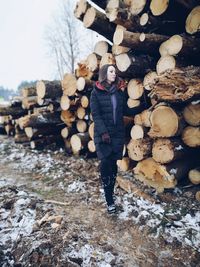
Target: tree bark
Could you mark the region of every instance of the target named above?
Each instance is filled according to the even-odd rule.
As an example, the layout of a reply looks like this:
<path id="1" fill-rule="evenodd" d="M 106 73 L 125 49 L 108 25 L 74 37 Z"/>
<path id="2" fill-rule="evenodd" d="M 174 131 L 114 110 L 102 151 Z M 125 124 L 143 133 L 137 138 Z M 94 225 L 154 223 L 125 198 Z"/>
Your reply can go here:
<path id="1" fill-rule="evenodd" d="M 60 81 L 47 81 L 41 80 L 43 81 L 38 81 L 36 85 L 36 89 L 38 97 L 43 99 L 44 98 L 49 98 L 54 99 L 59 98 L 62 94 L 62 89 Z"/>

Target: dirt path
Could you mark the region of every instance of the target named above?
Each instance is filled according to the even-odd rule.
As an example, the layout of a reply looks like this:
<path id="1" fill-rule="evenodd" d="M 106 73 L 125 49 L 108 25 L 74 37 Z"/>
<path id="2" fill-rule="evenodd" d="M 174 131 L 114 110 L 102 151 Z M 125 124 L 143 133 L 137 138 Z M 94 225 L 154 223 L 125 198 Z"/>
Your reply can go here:
<path id="1" fill-rule="evenodd" d="M 67 157 L 63 151 L 51 150 L 36 152 L 14 145 L 13 141 L 4 137 L 0 137 L 0 194 L 1 200 L 0 219 L 0 239 L 3 234 L 5 243 L 0 242 L 0 259 L 2 266 L 92 266 L 107 267 L 111 266 L 124 267 L 134 267 L 139 266 L 143 267 L 194 266 L 200 266 L 200 254 L 197 247 L 181 243 L 176 239 L 170 242 L 160 234 L 157 236 L 152 234 L 156 229 L 155 225 L 149 226 L 150 217 L 146 216 L 144 210 L 140 213 L 134 209 L 136 205 L 144 205 L 140 200 L 129 194 L 117 188 L 117 202 L 119 206 L 119 214 L 110 216 L 106 213 L 103 196 L 100 192 L 99 181 L 97 170 L 97 163 L 95 159 L 86 160 L 79 158 Z M 52 200 L 64 203 L 65 205 L 46 203 L 45 200 Z M 26 227 L 29 221 L 31 227 Z M 18 229 L 17 235 L 13 229 Z M 165 194 L 162 198 L 169 196 Z"/>

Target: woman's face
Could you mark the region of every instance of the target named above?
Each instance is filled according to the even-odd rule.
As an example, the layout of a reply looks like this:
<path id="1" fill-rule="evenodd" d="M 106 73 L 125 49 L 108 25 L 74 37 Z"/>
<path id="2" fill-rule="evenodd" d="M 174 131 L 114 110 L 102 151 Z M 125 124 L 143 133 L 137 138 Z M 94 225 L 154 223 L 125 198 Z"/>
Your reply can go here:
<path id="1" fill-rule="evenodd" d="M 114 66 L 109 66 L 107 70 L 107 82 L 110 83 L 114 82 L 116 78 L 116 71 Z"/>

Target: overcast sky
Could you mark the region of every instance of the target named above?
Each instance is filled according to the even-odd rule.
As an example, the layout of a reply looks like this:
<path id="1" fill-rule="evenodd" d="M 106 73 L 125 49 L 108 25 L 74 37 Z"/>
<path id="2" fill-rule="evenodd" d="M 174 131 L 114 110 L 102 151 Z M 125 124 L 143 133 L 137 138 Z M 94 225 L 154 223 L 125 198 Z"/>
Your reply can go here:
<path id="1" fill-rule="evenodd" d="M 53 74 L 53 68 L 47 55 L 47 49 L 45 46 L 45 40 L 44 36 L 46 27 L 51 23 L 53 14 L 57 13 L 59 0 L 0 0 L 0 85 L 12 89 L 16 89 L 19 84 L 22 80 L 28 80 L 28 81 L 40 79 L 54 79 Z"/>

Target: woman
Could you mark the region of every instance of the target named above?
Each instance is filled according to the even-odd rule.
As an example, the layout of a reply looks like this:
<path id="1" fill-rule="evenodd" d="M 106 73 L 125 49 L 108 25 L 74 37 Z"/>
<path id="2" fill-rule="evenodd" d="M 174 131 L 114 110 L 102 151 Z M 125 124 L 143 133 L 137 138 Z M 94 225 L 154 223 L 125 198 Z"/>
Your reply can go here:
<path id="1" fill-rule="evenodd" d="M 99 78 L 91 94 L 90 104 L 92 116 L 94 121 L 94 140 L 98 158 L 100 161 L 100 173 L 107 205 L 107 211 L 110 213 L 116 213 L 116 207 L 114 203 L 113 195 L 117 172 L 117 160 L 122 158 L 122 154 L 125 138 L 125 132 L 123 120 L 123 115 L 134 115 L 137 113 L 141 112 L 144 107 L 128 109 L 126 102 L 124 92 L 125 83 L 117 77 L 115 65 L 106 64 L 99 71 Z"/>

